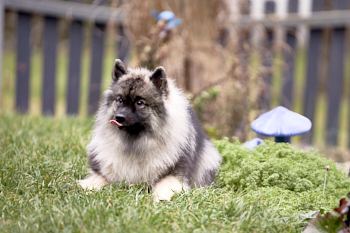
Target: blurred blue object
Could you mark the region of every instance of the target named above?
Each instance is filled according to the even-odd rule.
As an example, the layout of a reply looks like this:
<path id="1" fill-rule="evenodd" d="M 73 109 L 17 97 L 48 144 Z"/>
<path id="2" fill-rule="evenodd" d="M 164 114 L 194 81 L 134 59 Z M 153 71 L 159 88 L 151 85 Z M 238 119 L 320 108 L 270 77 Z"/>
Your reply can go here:
<path id="1" fill-rule="evenodd" d="M 176 27 L 180 24 L 182 20 L 177 18 L 173 19 L 175 20 L 172 20 L 167 24 L 169 29 L 175 28 Z"/>
<path id="2" fill-rule="evenodd" d="M 308 132 L 311 129 L 312 125 L 311 121 L 307 118 L 297 113 L 293 112 L 282 106 L 278 106 L 272 110 L 261 115 L 257 119 L 252 122 L 251 127 L 256 133 L 266 136 L 275 136 L 275 142 L 285 142 L 290 143 L 290 137 Z"/>
<path id="3" fill-rule="evenodd" d="M 164 11 L 159 14 L 158 15 L 157 19 L 159 20 L 164 19 L 167 23 L 174 19 L 175 17 L 174 13 L 170 11 Z"/>
<path id="4" fill-rule="evenodd" d="M 151 12 L 154 17 L 159 21 L 160 20 L 165 20 L 167 24 L 167 29 L 171 29 L 176 27 L 180 24 L 182 20 L 178 18 L 176 18 L 174 13 L 170 11 L 164 11 L 158 14 L 157 10 L 154 10 Z"/>
<path id="5" fill-rule="evenodd" d="M 243 146 L 247 147 L 250 151 L 254 150 L 257 146 L 264 144 L 265 144 L 262 139 L 258 138 L 255 138 L 251 140 L 244 143 Z"/>

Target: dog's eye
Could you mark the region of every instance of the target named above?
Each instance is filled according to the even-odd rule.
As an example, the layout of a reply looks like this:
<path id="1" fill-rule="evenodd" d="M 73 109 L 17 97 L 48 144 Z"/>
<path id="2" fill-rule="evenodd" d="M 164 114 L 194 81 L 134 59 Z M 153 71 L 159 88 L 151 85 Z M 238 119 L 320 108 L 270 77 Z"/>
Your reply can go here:
<path id="1" fill-rule="evenodd" d="M 118 98 L 117 101 L 118 102 L 121 104 L 123 104 L 123 99 L 122 98 Z"/>
<path id="2" fill-rule="evenodd" d="M 140 106 L 144 105 L 144 102 L 140 100 L 135 103 Z"/>

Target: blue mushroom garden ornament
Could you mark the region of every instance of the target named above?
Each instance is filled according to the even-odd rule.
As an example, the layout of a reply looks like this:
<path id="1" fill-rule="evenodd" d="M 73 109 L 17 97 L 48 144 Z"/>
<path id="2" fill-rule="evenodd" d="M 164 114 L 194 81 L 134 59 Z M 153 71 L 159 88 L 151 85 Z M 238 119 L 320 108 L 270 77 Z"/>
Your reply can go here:
<path id="1" fill-rule="evenodd" d="M 164 19 L 165 21 L 169 22 L 175 18 L 175 14 L 173 12 L 169 11 L 164 11 L 158 14 L 157 15 L 157 11 L 153 11 L 156 18 L 158 20 Z"/>
<path id="2" fill-rule="evenodd" d="M 275 136 L 275 142 L 281 142 L 290 143 L 291 139 L 291 136 L 302 134 L 307 132 L 311 129 L 312 125 L 311 121 L 307 118 L 297 113 L 293 112 L 282 106 L 278 106 L 272 110 L 261 115 L 257 119 L 252 122 L 251 127 L 255 132 L 261 135 L 266 136 Z"/>
<path id="3" fill-rule="evenodd" d="M 247 148 L 251 151 L 255 149 L 256 147 L 260 145 L 264 145 L 265 144 L 263 140 L 259 138 L 255 138 L 251 140 L 244 143 L 243 146 L 245 146 Z"/>
<path id="4" fill-rule="evenodd" d="M 167 30 L 172 29 L 176 27 L 181 23 L 181 19 L 177 18 L 176 18 L 174 13 L 170 11 L 164 11 L 158 14 L 156 10 L 154 10 L 153 9 L 152 14 L 159 22 L 159 20 L 163 20 L 165 21 L 167 25 Z"/>

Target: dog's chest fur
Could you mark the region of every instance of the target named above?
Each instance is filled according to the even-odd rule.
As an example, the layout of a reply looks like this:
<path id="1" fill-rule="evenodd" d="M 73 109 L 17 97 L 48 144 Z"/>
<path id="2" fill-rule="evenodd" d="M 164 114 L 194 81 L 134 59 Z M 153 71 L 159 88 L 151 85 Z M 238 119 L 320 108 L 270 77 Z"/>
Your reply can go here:
<path id="1" fill-rule="evenodd" d="M 122 145 L 122 140 L 113 140 L 114 135 L 111 135 L 110 139 L 106 141 L 98 148 L 96 148 L 99 152 L 95 159 L 99 162 L 101 174 L 110 182 L 119 182 L 124 180 L 128 183 L 137 183 L 141 181 L 152 183 L 158 179 L 167 172 L 170 167 L 174 166 L 178 159 L 178 154 L 176 151 L 172 151 L 169 145 L 165 146 L 158 143 L 151 139 L 141 143 L 148 146 L 140 151 L 136 148 L 126 148 L 131 145 Z M 178 147 L 181 145 L 175 146 Z"/>

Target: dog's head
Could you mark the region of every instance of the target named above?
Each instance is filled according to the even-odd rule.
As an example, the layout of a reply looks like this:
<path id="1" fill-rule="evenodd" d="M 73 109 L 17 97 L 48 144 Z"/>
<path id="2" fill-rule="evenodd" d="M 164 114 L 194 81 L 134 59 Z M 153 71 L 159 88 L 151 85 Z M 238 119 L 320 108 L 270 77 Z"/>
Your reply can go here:
<path id="1" fill-rule="evenodd" d="M 168 95 L 168 84 L 164 67 L 158 67 L 152 72 L 148 70 L 140 68 L 136 69 L 126 69 L 122 61 L 116 58 L 112 74 L 113 81 L 109 89 L 105 93 L 105 103 L 108 109 L 110 123 L 122 130 L 132 134 L 137 134 L 142 131 L 155 130 L 155 126 L 160 124 L 166 119 L 166 110 L 164 105 L 164 101 Z"/>

